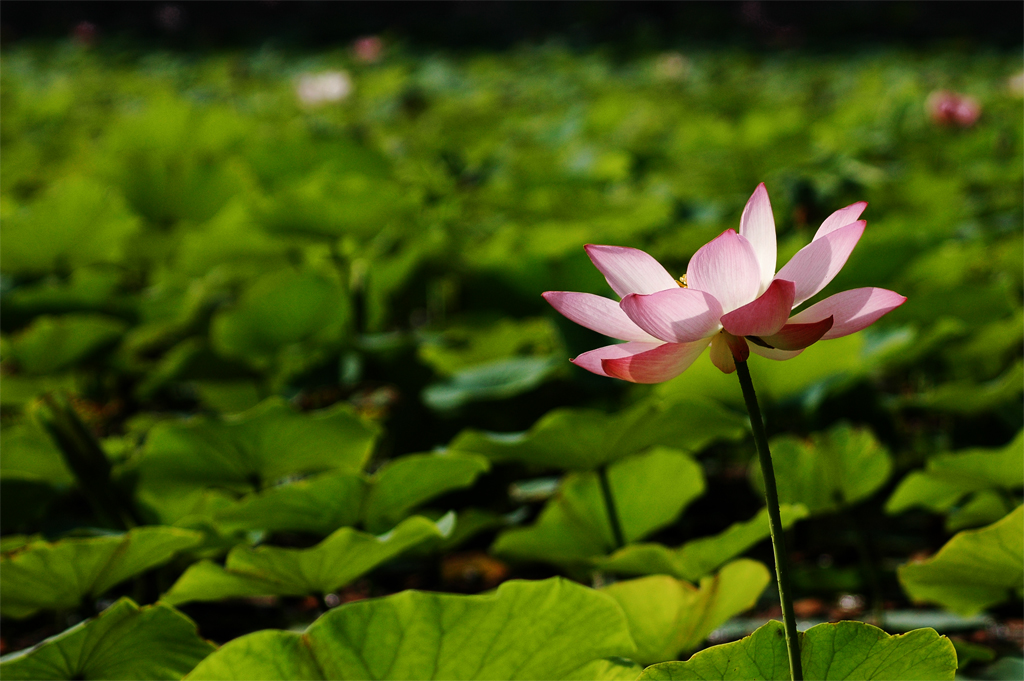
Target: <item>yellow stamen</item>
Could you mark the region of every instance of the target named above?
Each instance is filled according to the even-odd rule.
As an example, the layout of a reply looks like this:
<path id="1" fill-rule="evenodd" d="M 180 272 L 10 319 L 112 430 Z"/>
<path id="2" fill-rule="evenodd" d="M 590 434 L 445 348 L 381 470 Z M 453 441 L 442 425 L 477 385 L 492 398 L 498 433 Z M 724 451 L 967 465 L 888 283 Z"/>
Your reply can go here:
<path id="1" fill-rule="evenodd" d="M 679 286 L 683 288 L 687 288 L 687 278 L 685 274 L 681 276 L 680 276 L 678 280 L 678 282 Z"/>

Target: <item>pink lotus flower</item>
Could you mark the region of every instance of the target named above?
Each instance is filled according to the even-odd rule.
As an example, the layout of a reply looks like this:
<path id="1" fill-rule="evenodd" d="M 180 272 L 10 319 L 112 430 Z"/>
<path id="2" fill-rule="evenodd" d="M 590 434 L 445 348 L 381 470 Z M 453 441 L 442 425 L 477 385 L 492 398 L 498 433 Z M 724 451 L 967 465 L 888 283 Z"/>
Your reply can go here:
<path id="1" fill-rule="evenodd" d="M 677 282 L 653 257 L 638 249 L 588 244 L 585 250 L 622 302 L 581 292 L 547 292 L 542 295 L 554 308 L 574 322 L 625 343 L 606 346 L 582 354 L 571 361 L 593 373 L 639 383 L 660 383 L 681 374 L 710 345 L 710 360 L 726 374 L 736 370 L 735 360 L 746 361 L 750 351 L 773 360 L 790 360 L 816 341 L 842 337 L 863 329 L 907 300 L 904 296 L 879 288 L 858 288 L 833 295 L 791 316 L 791 311 L 823 289 L 843 267 L 862 234 L 867 222 L 858 219 L 868 204 L 862 201 L 836 211 L 823 222 L 812 240 L 776 273 L 776 240 L 774 220 L 767 192 L 763 183 L 758 186 L 743 211 L 738 234 L 730 228 L 698 250 L 690 260 L 686 275 Z"/>

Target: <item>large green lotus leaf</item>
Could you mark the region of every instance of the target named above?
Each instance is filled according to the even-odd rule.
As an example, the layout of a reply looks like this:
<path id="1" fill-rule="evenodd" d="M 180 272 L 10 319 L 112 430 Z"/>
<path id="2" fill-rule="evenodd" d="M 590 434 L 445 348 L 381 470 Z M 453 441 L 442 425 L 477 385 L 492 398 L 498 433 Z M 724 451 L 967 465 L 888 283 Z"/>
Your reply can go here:
<path id="1" fill-rule="evenodd" d="M 626 615 L 637 649 L 633 659 L 645 665 L 675 659 L 680 652 L 694 649 L 716 628 L 730 618 L 752 607 L 771 579 L 768 569 L 759 562 L 743 559 L 726 564 L 715 576 L 701 579 L 699 588 L 666 575 L 656 575 L 615 583 L 601 590 L 620 603 Z"/>
<path id="2" fill-rule="evenodd" d="M 937 603 L 962 615 L 972 615 L 987 607 L 1003 602 L 1013 594 L 1020 595 L 1024 581 L 1024 505 L 990 526 L 958 533 L 932 557 L 923 561 L 899 566 L 897 573 L 903 588 L 913 600 Z"/>
<path id="3" fill-rule="evenodd" d="M 123 321 L 102 315 L 90 314 L 71 314 L 60 316 L 41 315 L 26 329 L 11 339 L 7 345 L 6 357 L 12 358 L 25 373 L 35 375 L 48 374 L 72 367 L 98 350 L 113 343 L 123 333 L 127 326 Z"/>
<path id="4" fill-rule="evenodd" d="M 1024 430 L 1008 444 L 1000 449 L 974 449 L 932 456 L 927 460 L 925 470 L 912 472 L 899 485 L 886 504 L 886 512 L 895 514 L 915 506 L 920 506 L 935 512 L 946 512 L 963 497 L 971 492 L 989 489 L 1018 489 L 1024 485 Z"/>
<path id="5" fill-rule="evenodd" d="M 154 427 L 149 435 L 139 465 L 139 497 L 158 510 L 165 522 L 174 522 L 195 506 L 204 489 L 214 487 L 242 492 L 256 491 L 288 475 L 336 470 L 356 473 L 362 469 L 372 449 L 378 430 L 343 405 L 312 414 L 297 414 L 281 400 L 273 398 L 244 413 L 216 420 L 196 419 L 183 422 L 164 422 Z"/>
<path id="6" fill-rule="evenodd" d="M 368 572 L 378 565 L 431 538 L 442 538 L 451 533 L 455 515 L 449 514 L 435 523 L 418 515 L 407 519 L 385 535 L 376 536 L 347 527 L 341 528 L 313 547 L 306 549 L 292 549 L 267 546 L 256 547 L 237 546 L 229 552 L 224 567 L 209 561 L 201 561 L 190 566 L 162 599 L 174 605 L 197 600 L 207 601 L 254 595 L 301 595 L 330 593 Z"/>
<path id="7" fill-rule="evenodd" d="M 538 581 L 513 581 L 502 584 L 494 593 L 474 596 L 406 591 L 386 597 L 345 604 L 320 617 L 303 633 L 264 630 L 229 642 L 194 669 L 188 679 L 561 679 L 575 673 L 587 664 L 606 657 L 631 655 L 634 647 L 624 615 L 613 599 L 599 592 L 559 578 Z"/>
<path id="8" fill-rule="evenodd" d="M 592 470 L 602 465 L 634 454 L 654 445 L 664 445 L 695 453 L 714 440 L 741 438 L 746 432 L 746 420 L 711 401 L 691 398 L 683 398 L 672 401 L 649 399 L 630 409 L 615 415 L 588 409 L 557 409 L 550 412 L 537 422 L 528 432 L 520 434 L 496 434 L 468 429 L 459 434 L 450 445 L 450 449 L 481 453 L 493 461 L 517 461 L 549 467 L 573 470 Z"/>
<path id="9" fill-rule="evenodd" d="M 576 472 L 566 477 L 557 496 L 548 503 L 533 526 L 508 530 L 500 535 L 492 548 L 496 554 L 520 560 L 537 560 L 559 564 L 575 564 L 604 555 L 616 547 L 597 472 Z M 704 480 L 701 466 L 688 454 L 660 446 L 647 453 L 616 461 L 608 469 L 609 484 L 626 542 L 635 541 L 674 521 L 688 504 L 704 492 Z"/>
<path id="10" fill-rule="evenodd" d="M 96 598 L 118 583 L 168 561 L 177 552 L 197 545 L 203 540 L 200 533 L 177 528 L 153 526 L 135 528 L 124 534 L 92 538 L 70 538 L 51 543 L 42 541 L 32 542 L 13 554 L 0 557 L 0 587 L 3 593 L 0 611 L 5 617 L 25 618 L 41 610 L 77 607 L 86 598 Z"/>
<path id="11" fill-rule="evenodd" d="M 594 561 L 595 566 L 600 569 L 626 574 L 666 574 L 689 581 L 696 581 L 770 536 L 767 509 L 762 509 L 755 517 L 748 521 L 736 523 L 717 535 L 696 539 L 674 549 L 658 544 L 638 544 L 622 548 L 611 555 Z M 787 528 L 796 521 L 808 516 L 808 511 L 802 505 L 781 505 L 780 510 L 783 527 Z"/>
<path id="12" fill-rule="evenodd" d="M 817 625 L 799 634 L 804 678 L 821 680 L 934 681 L 953 681 L 958 658 L 951 642 L 931 629 L 920 629 L 892 637 L 879 628 L 861 622 L 845 621 Z M 787 681 L 791 679 L 783 623 L 772 620 L 742 640 L 712 647 L 698 653 L 685 662 L 667 662 L 647 668 L 638 679 L 646 681 L 718 680 L 723 681 Z"/>
<path id="13" fill-rule="evenodd" d="M 490 464 L 484 456 L 454 452 L 437 454 L 416 454 L 403 456 L 388 462 L 374 474 L 365 502 L 364 517 L 367 530 L 374 533 L 384 531 L 392 527 L 418 505 L 445 492 L 470 486 L 479 475 L 489 469 Z"/>
<path id="14" fill-rule="evenodd" d="M 9 274 L 40 274 L 59 269 L 72 269 L 84 265 L 119 262 L 124 253 L 126 239 L 138 230 L 138 220 L 127 208 L 117 192 L 90 179 L 73 177 L 54 183 L 39 200 L 26 207 L 17 208 L 4 215 L 3 248 L 0 258 L 0 269 Z"/>
<path id="15" fill-rule="evenodd" d="M 803 504 L 812 514 L 832 512 L 868 497 L 888 480 L 892 469 L 892 458 L 868 429 L 855 429 L 841 424 L 825 433 L 814 433 L 808 441 L 789 436 L 774 438 L 771 444 L 772 459 L 777 482 L 779 501 L 784 504 Z M 760 494 L 765 494 L 760 469 L 755 460 L 750 466 L 751 482 Z"/>
<path id="16" fill-rule="evenodd" d="M 359 524 L 367 485 L 366 479 L 360 474 L 345 472 L 334 472 L 276 486 L 247 496 L 214 514 L 214 523 L 227 530 L 299 531 L 327 535 L 341 527 Z"/>
<path id="17" fill-rule="evenodd" d="M 0 674 L 5 679 L 105 679 L 129 681 L 139 679 L 179 679 L 215 650 L 215 646 L 199 637 L 193 622 L 175 609 L 163 604 L 140 607 L 124 596 L 96 617 L 81 623 L 28 649 L 0 657 Z"/>
<path id="18" fill-rule="evenodd" d="M 441 411 L 452 410 L 471 402 L 506 399 L 533 389 L 554 375 L 565 370 L 561 360 L 551 356 L 543 357 L 512 357 L 488 362 L 458 371 L 447 381 L 426 386 L 422 394 L 423 401 L 433 409 Z"/>
<path id="19" fill-rule="evenodd" d="M 30 479 L 36 479 L 57 486 L 67 486 L 74 483 L 74 477 L 67 467 L 59 450 L 45 431 L 34 421 L 28 421 L 2 429 L 2 441 L 3 455 L 0 459 L 0 472 L 4 477 L 14 474 Z"/>
<path id="20" fill-rule="evenodd" d="M 348 315 L 347 298 L 339 283 L 316 272 L 286 269 L 266 274 L 251 285 L 233 308 L 218 313 L 211 323 L 211 341 L 215 349 L 227 356 L 239 357 L 260 368 L 266 367 L 278 357 L 279 352 L 288 346 L 307 341 L 317 344 L 331 345 L 340 342 Z"/>

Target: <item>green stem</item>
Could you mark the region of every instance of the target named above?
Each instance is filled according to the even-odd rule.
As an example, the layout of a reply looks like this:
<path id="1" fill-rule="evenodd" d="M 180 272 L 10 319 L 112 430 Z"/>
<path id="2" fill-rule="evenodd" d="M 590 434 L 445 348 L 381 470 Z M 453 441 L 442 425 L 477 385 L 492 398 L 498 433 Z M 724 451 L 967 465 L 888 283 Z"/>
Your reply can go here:
<path id="1" fill-rule="evenodd" d="M 737 360 L 735 363 L 747 409 L 749 414 L 764 483 L 770 530 L 774 553 L 777 578 L 782 609 L 792 681 L 802 681 L 803 677 L 798 637 L 789 578 L 789 564 L 787 558 L 775 477 L 767 438 L 755 392 L 746 362 Z"/>
<path id="2" fill-rule="evenodd" d="M 617 550 L 625 546 L 626 544 L 612 493 L 607 470 L 607 465 L 603 465 L 598 468 L 598 475 L 605 505 L 615 544 L 613 550 Z"/>

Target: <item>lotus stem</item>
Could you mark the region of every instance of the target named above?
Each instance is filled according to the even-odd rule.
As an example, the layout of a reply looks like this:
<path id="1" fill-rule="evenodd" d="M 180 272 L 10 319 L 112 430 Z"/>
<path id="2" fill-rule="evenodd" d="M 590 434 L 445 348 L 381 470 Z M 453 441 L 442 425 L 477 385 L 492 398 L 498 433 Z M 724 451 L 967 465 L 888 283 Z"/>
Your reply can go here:
<path id="1" fill-rule="evenodd" d="M 777 580 L 781 602 L 791 676 L 793 681 L 802 681 L 803 677 L 798 636 L 796 625 L 789 574 L 789 565 L 786 550 L 775 477 L 767 437 L 753 385 L 746 362 L 737 360 L 735 363 L 746 406 L 749 414 L 765 488 L 765 495 L 775 562 Z"/>
<path id="2" fill-rule="evenodd" d="M 598 468 L 598 476 L 600 483 L 604 503 L 611 528 L 615 545 L 613 550 L 622 549 L 626 544 L 614 500 L 608 476 L 608 467 L 605 463 Z"/>

